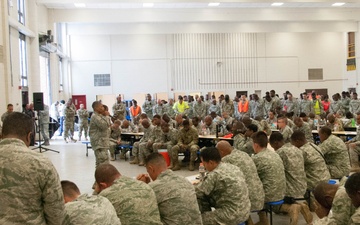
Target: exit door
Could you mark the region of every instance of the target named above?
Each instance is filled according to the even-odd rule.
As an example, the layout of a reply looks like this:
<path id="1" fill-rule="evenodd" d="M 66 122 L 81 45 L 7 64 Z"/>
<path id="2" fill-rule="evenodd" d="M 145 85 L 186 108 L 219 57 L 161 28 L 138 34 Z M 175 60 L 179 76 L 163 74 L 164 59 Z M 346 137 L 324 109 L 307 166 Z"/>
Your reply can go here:
<path id="1" fill-rule="evenodd" d="M 85 109 L 87 109 L 86 102 L 86 95 L 72 95 L 72 100 L 77 110 L 78 109 L 80 108 L 80 104 L 84 104 Z"/>

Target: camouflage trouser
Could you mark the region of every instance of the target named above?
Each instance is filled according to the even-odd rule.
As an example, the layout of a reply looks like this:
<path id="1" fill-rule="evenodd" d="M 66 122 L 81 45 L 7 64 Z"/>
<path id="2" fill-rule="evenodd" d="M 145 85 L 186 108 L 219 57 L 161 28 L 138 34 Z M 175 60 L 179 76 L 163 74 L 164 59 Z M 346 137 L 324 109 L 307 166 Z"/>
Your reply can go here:
<path id="1" fill-rule="evenodd" d="M 115 152 L 116 148 L 118 145 L 110 145 L 109 147 L 109 151 L 112 156 Z"/>
<path id="2" fill-rule="evenodd" d="M 84 135 L 86 139 L 88 136 L 88 122 L 86 121 L 83 122 L 79 123 L 79 137 L 80 139 L 82 135 L 82 131 L 84 131 Z"/>
<path id="3" fill-rule="evenodd" d="M 140 143 L 139 146 L 139 161 L 142 162 L 143 162 L 146 157 L 151 154 L 153 150 L 152 151 L 152 147 L 148 148 L 147 146 L 147 142 L 143 142 L 145 143 Z"/>
<path id="4" fill-rule="evenodd" d="M 159 149 L 167 149 L 167 150 L 169 154 L 170 157 L 171 155 L 171 150 L 174 145 L 167 143 L 154 143 L 152 146 L 153 152 L 158 152 Z"/>
<path id="5" fill-rule="evenodd" d="M 140 152 L 141 154 L 141 149 L 142 149 L 144 145 L 145 147 L 147 142 L 135 142 L 133 145 L 133 147 L 132 152 L 133 156 L 139 157 L 141 156 Z"/>
<path id="6" fill-rule="evenodd" d="M 108 149 L 104 148 L 102 148 L 94 150 L 95 158 L 96 162 L 95 160 L 95 168 L 97 168 L 97 166 L 103 163 L 109 163 Z"/>
<path id="7" fill-rule="evenodd" d="M 47 123 L 42 123 L 41 126 L 41 134 L 45 141 L 49 140 L 49 124 Z"/>
<path id="8" fill-rule="evenodd" d="M 184 153 L 182 152 L 190 151 L 190 162 L 194 162 L 196 160 L 197 156 L 197 151 L 199 150 L 199 146 L 197 145 L 193 145 L 189 146 L 186 148 L 180 148 L 180 146 L 178 145 L 176 145 L 172 147 L 171 152 L 171 158 L 174 159 L 178 158 L 178 153 L 180 152 Z"/>
<path id="9" fill-rule="evenodd" d="M 72 138 L 74 133 L 74 122 L 73 120 L 69 120 L 65 119 L 64 126 L 64 130 L 63 137 L 66 138 Z"/>

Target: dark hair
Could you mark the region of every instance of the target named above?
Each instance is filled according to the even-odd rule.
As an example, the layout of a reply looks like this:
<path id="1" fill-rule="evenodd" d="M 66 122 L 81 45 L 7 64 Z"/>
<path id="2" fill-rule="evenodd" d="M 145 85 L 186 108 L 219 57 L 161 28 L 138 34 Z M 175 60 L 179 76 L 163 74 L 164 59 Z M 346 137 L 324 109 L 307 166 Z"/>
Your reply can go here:
<path id="1" fill-rule="evenodd" d="M 153 118 L 154 120 L 154 118 L 159 119 L 161 119 L 161 116 L 157 114 L 158 115 L 154 115 Z"/>
<path id="2" fill-rule="evenodd" d="M 347 180 L 345 184 L 345 188 L 347 193 L 352 194 L 354 194 L 360 191 L 360 173 L 358 172 L 353 174 L 347 179 Z"/>
<path id="3" fill-rule="evenodd" d="M 61 183 L 61 185 L 64 196 L 73 197 L 74 197 L 80 194 L 80 191 L 76 184 L 70 181 L 66 180 L 62 180 Z"/>
<path id="4" fill-rule="evenodd" d="M 300 131 L 301 130 L 296 130 L 296 132 L 295 130 L 291 136 L 291 140 L 294 141 L 304 141 L 306 140 L 304 132 Z"/>
<path id="5" fill-rule="evenodd" d="M 279 132 L 273 132 L 270 136 L 269 141 L 270 143 L 281 142 L 284 140 L 283 135 Z"/>
<path id="6" fill-rule="evenodd" d="M 25 114 L 18 112 L 12 112 L 6 116 L 3 122 L 2 133 L 2 134 L 5 138 L 8 135 L 14 135 L 18 137 L 26 137 L 29 133 L 33 131 L 33 128 L 34 124 L 32 120 L 32 118 Z"/>
<path id="7" fill-rule="evenodd" d="M 218 163 L 221 161 L 221 157 L 219 152 L 217 148 L 215 147 L 206 147 L 200 152 L 200 156 L 202 160 L 202 161 L 209 162 L 210 160 L 214 161 Z"/>
<path id="8" fill-rule="evenodd" d="M 95 109 L 95 108 L 101 104 L 99 101 L 95 101 L 92 103 L 92 107 L 94 111 Z"/>
<path id="9" fill-rule="evenodd" d="M 263 148 L 267 147 L 268 143 L 268 139 L 266 133 L 262 132 L 264 131 L 260 131 L 255 133 L 252 135 L 253 142 L 257 144 L 261 147 Z"/>
<path id="10" fill-rule="evenodd" d="M 184 119 L 186 120 L 183 120 L 182 125 L 185 126 L 190 125 L 190 123 L 188 119 Z"/>
<path id="11" fill-rule="evenodd" d="M 180 94 L 178 97 L 179 100 L 183 100 L 183 98 Z"/>
<path id="12" fill-rule="evenodd" d="M 330 136 L 332 133 L 331 129 L 329 127 L 325 126 L 323 127 L 319 130 L 319 133 L 326 134 L 324 135 Z"/>
<path id="13" fill-rule="evenodd" d="M 166 165 L 166 162 L 164 158 L 160 153 L 155 152 L 153 153 L 152 153 L 145 158 L 145 163 L 146 165 L 151 164 L 162 164 Z"/>
<path id="14" fill-rule="evenodd" d="M 7 107 L 13 106 L 14 105 L 10 103 L 10 104 L 7 105 Z"/>
<path id="15" fill-rule="evenodd" d="M 303 118 L 307 116 L 306 113 L 302 112 L 301 112 L 299 116 L 299 117 Z"/>
<path id="16" fill-rule="evenodd" d="M 253 131 L 254 133 L 258 131 L 258 126 L 254 124 L 250 124 L 247 128 L 249 130 Z"/>
<path id="17" fill-rule="evenodd" d="M 112 165 L 107 163 L 104 163 L 97 166 L 95 173 L 95 179 L 97 183 L 112 183 L 116 178 L 116 177 L 120 175 L 119 171 Z"/>

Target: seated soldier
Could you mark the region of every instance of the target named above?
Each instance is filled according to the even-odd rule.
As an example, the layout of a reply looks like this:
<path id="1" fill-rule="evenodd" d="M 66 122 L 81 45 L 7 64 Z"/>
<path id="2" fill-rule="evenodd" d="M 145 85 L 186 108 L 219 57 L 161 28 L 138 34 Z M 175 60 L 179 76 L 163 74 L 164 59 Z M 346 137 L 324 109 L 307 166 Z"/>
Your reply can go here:
<path id="1" fill-rule="evenodd" d="M 178 130 L 175 129 L 169 126 L 169 124 L 164 121 L 162 121 L 161 124 L 161 129 L 162 131 L 161 138 L 154 142 L 153 147 L 154 152 L 158 152 L 159 149 L 167 149 L 168 155 L 171 156 L 171 151 L 172 147 L 176 145 L 178 140 Z M 171 166 L 170 164 L 169 169 L 172 169 L 173 167 L 173 163 L 171 160 Z"/>
<path id="2" fill-rule="evenodd" d="M 183 152 L 190 151 L 190 159 L 189 170 L 192 171 L 195 169 L 194 165 L 197 155 L 197 151 L 199 150 L 198 141 L 198 134 L 196 129 L 190 126 L 190 122 L 187 119 L 183 121 L 183 127 L 179 132 L 177 145 L 173 146 L 171 150 L 171 161 L 173 162 L 173 166 L 172 171 L 179 170 L 181 168 L 178 161 L 178 154 L 179 152 Z"/>
<path id="3" fill-rule="evenodd" d="M 290 113 L 285 113 L 285 117 L 287 118 L 287 125 L 292 129 L 295 125 L 293 121 L 294 113 L 295 112 L 288 112 Z"/>
<path id="4" fill-rule="evenodd" d="M 346 142 L 349 152 L 351 164 L 351 172 L 358 172 L 360 171 L 359 162 L 360 144 L 360 114 L 359 112 L 356 116 L 357 131 L 357 135 L 348 141 Z"/>
<path id="5" fill-rule="evenodd" d="M 258 131 L 258 127 L 254 124 L 250 124 L 247 128 L 246 132 L 245 133 L 245 142 L 246 140 L 245 146 L 244 146 L 246 150 L 245 150 L 250 156 L 254 154 L 253 145 L 252 135 Z"/>
<path id="6" fill-rule="evenodd" d="M 101 196 L 106 198 L 111 202 L 115 209 L 118 217 L 123 224 L 149 224 L 156 225 L 154 224 L 162 225 L 154 191 L 146 183 L 128 177 L 122 176 L 114 166 L 110 164 L 101 164 L 96 168 L 95 175 L 96 182 L 95 187 L 95 191 Z"/>
<path id="7" fill-rule="evenodd" d="M 279 131 L 283 136 L 285 143 L 289 143 L 290 142 L 290 138 L 293 132 L 293 131 L 288 125 L 288 119 L 285 117 L 282 116 L 278 117 L 278 123 Z"/>
<path id="8" fill-rule="evenodd" d="M 352 205 L 351 200 L 348 196 L 344 187 L 344 186 L 336 184 L 328 184 L 328 182 L 321 181 L 315 188 L 313 192 L 314 196 L 316 200 L 317 207 L 315 211 L 320 220 L 315 221 L 314 224 L 315 225 L 348 224 L 351 216 L 355 211 L 355 207 Z"/>
<path id="9" fill-rule="evenodd" d="M 204 124 L 202 124 L 200 119 L 197 117 L 193 117 L 192 120 L 192 125 L 198 132 L 198 134 L 201 134 L 202 132 L 202 125 Z"/>
<path id="10" fill-rule="evenodd" d="M 298 130 L 304 133 L 307 141 L 313 143 L 314 143 L 314 137 L 313 139 L 312 129 L 311 129 L 309 124 L 303 121 L 302 118 L 298 117 L 296 117 L 294 118 L 294 122 L 295 126 L 291 129 L 294 131 Z"/>
<path id="11" fill-rule="evenodd" d="M 353 125 L 355 125 L 354 123 L 355 121 L 353 120 L 355 120 L 354 116 L 351 112 L 347 112 L 345 115 L 345 118 L 341 119 L 341 120 L 343 123 L 344 128 L 356 127 Z"/>
<path id="12" fill-rule="evenodd" d="M 109 148 L 111 159 L 111 161 L 114 161 L 115 159 L 115 151 L 118 146 L 121 142 L 121 133 L 120 124 L 121 124 L 120 120 L 115 120 L 113 124 L 110 127 L 110 144 Z"/>
<path id="13" fill-rule="evenodd" d="M 171 118 L 171 117 L 166 114 L 163 114 L 162 119 L 163 120 L 171 126 L 169 127 L 175 128 L 176 124 L 176 121 Z"/>
<path id="14" fill-rule="evenodd" d="M 203 224 L 239 224 L 247 220 L 250 214 L 250 202 L 248 194 L 248 189 L 243 174 L 239 168 L 233 165 L 221 162 L 221 157 L 217 149 L 213 147 L 208 147 L 200 152 L 200 157 L 208 173 L 203 180 L 197 185 L 195 189 L 202 217 Z"/>
<path id="15" fill-rule="evenodd" d="M 183 116 L 182 114 L 178 114 L 177 116 L 176 114 L 175 121 L 175 129 L 180 130 L 182 127 L 183 129 L 183 119 L 184 121 Z"/>
<path id="16" fill-rule="evenodd" d="M 255 120 L 259 123 L 258 127 L 259 125 L 259 131 L 261 131 L 265 132 L 268 136 L 271 135 L 272 131 L 271 128 L 266 121 L 267 120 L 265 120 L 261 117 L 257 116 L 259 117 L 256 117 Z"/>
<path id="17" fill-rule="evenodd" d="M 137 175 L 137 179 L 149 184 L 155 193 L 162 223 L 166 225 L 179 224 L 202 224 L 201 216 L 198 205 L 194 187 L 187 179 L 182 176 L 176 174 L 167 168 L 166 162 L 163 156 L 158 153 L 152 153 L 145 159 L 147 172 L 150 175 L 144 174 Z M 152 182 L 149 181 L 151 177 Z"/>
<path id="18" fill-rule="evenodd" d="M 258 130 L 257 128 L 258 131 L 262 131 L 262 127 L 259 123 L 258 121 L 253 119 L 248 116 L 243 116 L 242 121 L 246 127 L 248 127 L 252 124 L 257 126 Z"/>
<path id="19" fill-rule="evenodd" d="M 253 143 L 253 147 L 255 154 L 252 158 L 256 166 L 259 177 L 262 182 L 264 190 L 265 196 L 265 202 L 263 203 L 278 201 L 283 199 L 285 195 L 286 186 L 286 182 L 283 163 L 281 159 L 278 154 L 271 150 L 267 149 L 268 141 L 268 137 L 264 132 L 260 131 L 252 134 Z M 265 211 L 261 211 L 257 214 L 259 214 L 260 223 L 264 224 L 268 224 L 267 216 Z"/>
<path id="20" fill-rule="evenodd" d="M 350 170 L 350 164 L 349 157 L 346 145 L 340 138 L 332 134 L 331 129 L 326 126 L 320 129 L 319 134 L 320 139 L 321 143 L 319 147 L 323 155 L 331 176 L 331 178 L 340 178 L 349 174 Z"/>
<path id="21" fill-rule="evenodd" d="M 243 172 L 244 176 L 248 189 L 249 195 L 249 199 L 251 203 L 251 211 L 258 211 L 263 208 L 264 200 L 264 193 L 262 184 L 260 179 L 257 173 L 256 167 L 254 163 L 251 159 L 249 155 L 244 152 L 234 148 L 226 141 L 220 141 L 216 146 L 222 158 L 221 160 L 222 162 L 231 164 L 236 166 Z M 251 217 L 249 217 L 248 224 L 252 224 Z"/>
<path id="22" fill-rule="evenodd" d="M 91 195 L 85 194 L 81 195 L 80 191 L 76 185 L 76 184 L 70 181 L 65 180 L 61 181 L 62 190 L 64 195 L 65 207 L 66 214 L 69 221 L 67 224 L 72 225 L 111 225 L 121 225 L 120 221 L 113 206 L 109 200 L 101 196 L 95 195 Z"/>
<path id="23" fill-rule="evenodd" d="M 144 161 L 143 154 L 140 154 L 144 151 L 142 149 L 146 147 L 146 145 L 152 144 L 153 136 L 154 135 L 153 130 L 154 128 L 147 119 L 143 119 L 142 121 L 142 125 L 144 130 L 144 134 L 140 141 L 134 143 L 133 146 L 133 150 L 132 152 L 134 156 L 134 158 L 131 162 L 130 160 L 130 164 L 135 164 L 144 165 Z M 140 164 L 139 162 L 140 160 Z"/>
<path id="24" fill-rule="evenodd" d="M 277 121 L 276 114 L 275 110 L 271 109 L 270 111 L 269 109 L 268 115 L 268 119 L 267 117 L 266 121 L 271 128 L 272 129 L 277 129 Z"/>
<path id="25" fill-rule="evenodd" d="M 202 135 L 216 135 L 216 123 L 212 120 L 211 116 L 206 116 L 204 120 L 203 126 L 202 129 Z"/>
<path id="26" fill-rule="evenodd" d="M 247 130 L 245 126 L 242 122 L 237 122 L 239 121 L 235 122 L 233 127 L 232 130 L 234 135 L 233 138 L 234 142 L 233 143 L 234 148 L 247 153 L 248 155 L 252 155 L 254 153 L 252 147 L 252 143 L 251 146 L 248 145 L 249 141 L 247 141 L 251 138 L 245 136 Z M 256 129 L 258 128 L 255 125 Z"/>
<path id="27" fill-rule="evenodd" d="M 311 223 L 313 218 L 311 213 L 307 205 L 303 203 L 294 201 L 295 198 L 303 198 L 305 194 L 307 186 L 306 180 L 306 176 L 304 168 L 304 163 L 303 154 L 301 150 L 294 146 L 289 143 L 284 144 L 283 136 L 278 132 L 271 134 L 269 141 L 271 145 L 282 160 L 285 170 L 286 186 L 285 199 L 284 197 L 285 203 L 280 206 L 279 211 L 288 213 L 290 217 L 290 224 L 296 225 L 298 221 L 299 212 L 301 211 L 307 223 Z"/>
<path id="28" fill-rule="evenodd" d="M 356 225 L 360 224 L 360 173 L 355 173 L 349 177 L 345 184 L 345 188 L 347 193 L 356 209 L 353 215 L 352 215 L 348 224 L 351 225 Z"/>
<path id="29" fill-rule="evenodd" d="M 138 128 L 131 122 L 127 120 L 123 120 L 123 121 L 120 128 L 122 133 L 134 133 L 138 132 Z"/>
<path id="30" fill-rule="evenodd" d="M 327 121 L 326 126 L 330 128 L 332 132 L 333 131 L 344 131 L 343 125 L 341 120 L 340 120 L 333 115 L 335 114 L 330 113 L 330 115 L 329 113 L 327 117 L 328 123 Z"/>
<path id="31" fill-rule="evenodd" d="M 313 190 L 318 183 L 322 181 L 327 182 L 330 178 L 330 174 L 325 162 L 324 157 L 320 150 L 318 146 L 313 143 L 307 142 L 306 138 L 304 133 L 300 131 L 295 131 L 291 136 L 291 143 L 296 147 L 302 150 L 304 159 L 305 170 L 307 181 L 307 190 Z"/>

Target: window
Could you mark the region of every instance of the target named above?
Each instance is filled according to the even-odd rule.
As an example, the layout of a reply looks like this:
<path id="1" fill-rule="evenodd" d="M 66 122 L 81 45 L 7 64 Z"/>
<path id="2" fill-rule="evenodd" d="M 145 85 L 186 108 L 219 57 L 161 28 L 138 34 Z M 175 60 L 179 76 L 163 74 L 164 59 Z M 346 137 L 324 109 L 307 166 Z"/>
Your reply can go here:
<path id="1" fill-rule="evenodd" d="M 19 34 L 19 46 L 20 70 L 20 74 L 21 86 L 23 87 L 27 87 L 28 85 L 28 81 L 27 60 L 26 41 L 26 37 L 24 34 L 20 33 Z"/>
<path id="2" fill-rule="evenodd" d="M 18 14 L 18 20 L 21 24 L 25 24 L 25 0 L 17 0 Z"/>
<path id="3" fill-rule="evenodd" d="M 347 71 L 351 71 L 356 70 L 355 47 L 355 32 L 349 32 L 348 35 L 348 49 L 347 66 Z"/>
<path id="4" fill-rule="evenodd" d="M 110 78 L 110 74 L 94 74 L 94 86 L 109 86 L 111 85 Z"/>
<path id="5" fill-rule="evenodd" d="M 41 84 L 40 89 L 41 87 L 41 92 L 43 92 L 43 100 L 45 104 L 50 105 L 51 95 L 51 88 L 50 69 L 50 55 L 48 52 L 42 51 L 41 51 L 39 56 L 40 70 L 40 76 Z"/>
<path id="6" fill-rule="evenodd" d="M 61 57 L 59 57 L 59 92 L 63 92 L 63 61 Z"/>

